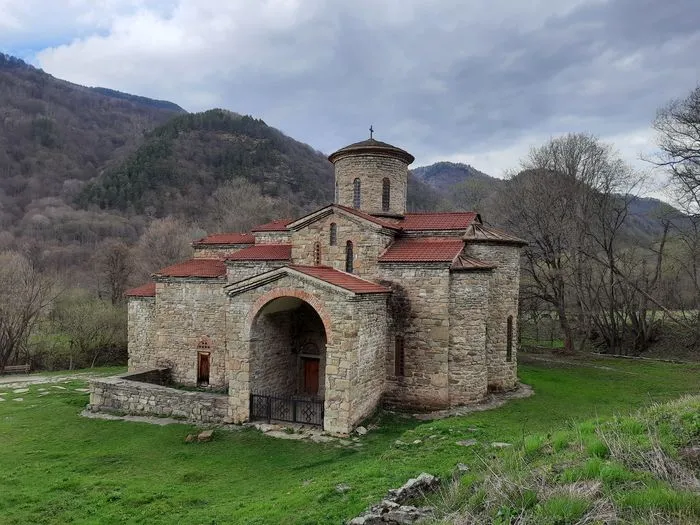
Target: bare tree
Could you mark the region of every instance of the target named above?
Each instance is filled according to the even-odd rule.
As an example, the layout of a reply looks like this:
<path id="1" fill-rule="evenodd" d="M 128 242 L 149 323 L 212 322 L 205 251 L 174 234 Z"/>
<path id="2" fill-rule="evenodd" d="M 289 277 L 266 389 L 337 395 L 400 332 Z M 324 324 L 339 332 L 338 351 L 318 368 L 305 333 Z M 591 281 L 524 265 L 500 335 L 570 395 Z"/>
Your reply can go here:
<path id="1" fill-rule="evenodd" d="M 95 256 L 97 269 L 99 275 L 98 281 L 105 284 L 108 290 L 108 295 L 112 305 L 122 304 L 124 297 L 124 292 L 126 291 L 130 277 L 134 270 L 133 256 L 128 246 L 122 242 L 112 239 L 110 239 L 101 244 L 97 251 Z"/>
<path id="2" fill-rule="evenodd" d="M 147 279 L 151 273 L 176 262 L 191 257 L 192 253 L 191 241 L 203 235 L 202 231 L 171 217 L 167 218 L 154 220 L 142 234 L 134 249 L 135 265 L 141 279 Z"/>
<path id="3" fill-rule="evenodd" d="M 634 174 L 619 158 L 612 147 L 587 134 L 570 134 L 552 140 L 540 147 L 532 149 L 528 157 L 521 162 L 522 172 L 508 180 L 501 206 L 508 225 L 529 240 L 530 244 L 524 251 L 524 285 L 527 293 L 550 304 L 556 312 L 563 335 L 565 350 L 573 350 L 576 337 L 584 344 L 595 314 L 609 329 L 608 334 L 619 334 L 620 327 L 615 308 L 615 297 L 619 283 L 614 268 L 620 233 L 627 215 L 628 199 L 626 195 L 637 179 Z M 616 348 L 619 342 L 616 335 L 608 342 Z"/>
<path id="4" fill-rule="evenodd" d="M 51 316 L 58 330 L 68 338 L 69 342 L 68 354 L 69 362 L 69 369 L 73 369 L 76 361 L 84 363 L 89 361 L 91 368 L 105 351 L 115 346 L 126 346 L 126 313 L 125 309 L 102 300 L 91 297 L 84 291 L 77 290 L 72 293 L 64 295 L 56 304 Z"/>
<path id="5" fill-rule="evenodd" d="M 36 271 L 27 258 L 17 252 L 2 252 L 0 256 L 0 370 L 26 348 L 27 342 L 43 312 L 53 299 L 55 287 L 51 281 Z"/>
<path id="6" fill-rule="evenodd" d="M 242 178 L 236 178 L 219 187 L 209 198 L 208 224 L 210 231 L 219 231 L 242 232 L 248 231 L 252 227 L 276 219 L 296 216 L 299 210 L 286 200 L 264 196 L 259 187 Z"/>
<path id="7" fill-rule="evenodd" d="M 700 84 L 684 99 L 674 100 L 658 111 L 653 126 L 657 132 L 657 139 L 660 153 L 656 159 L 652 160 L 656 165 L 667 169 L 671 175 L 671 180 L 677 191 L 678 200 L 686 211 L 692 214 L 700 214 Z"/>

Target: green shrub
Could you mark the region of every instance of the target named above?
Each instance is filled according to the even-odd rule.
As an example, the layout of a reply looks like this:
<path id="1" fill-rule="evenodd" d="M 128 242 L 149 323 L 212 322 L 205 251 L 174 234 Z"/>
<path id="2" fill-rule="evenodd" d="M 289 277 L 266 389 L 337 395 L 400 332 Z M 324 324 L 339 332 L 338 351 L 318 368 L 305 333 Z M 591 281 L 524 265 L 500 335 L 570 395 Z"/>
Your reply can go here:
<path id="1" fill-rule="evenodd" d="M 606 458 L 609 456 L 610 452 L 606 444 L 598 439 L 592 439 L 587 443 L 586 448 L 587 453 L 591 456 L 599 458 Z"/>
<path id="2" fill-rule="evenodd" d="M 583 498 L 562 495 L 552 497 L 539 507 L 537 512 L 539 519 L 536 523 L 559 525 L 566 525 L 576 523 L 585 513 L 588 509 L 590 505 L 589 501 Z"/>

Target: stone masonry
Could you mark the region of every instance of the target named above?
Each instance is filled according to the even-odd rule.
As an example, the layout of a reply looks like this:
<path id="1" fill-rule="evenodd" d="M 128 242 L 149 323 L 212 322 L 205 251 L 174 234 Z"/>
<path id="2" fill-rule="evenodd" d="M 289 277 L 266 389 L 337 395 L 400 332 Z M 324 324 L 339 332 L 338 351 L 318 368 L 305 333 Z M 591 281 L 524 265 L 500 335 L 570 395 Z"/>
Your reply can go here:
<path id="1" fill-rule="evenodd" d="M 179 416 L 195 421 L 241 423 L 251 420 L 251 394 L 292 400 L 313 399 L 323 407 L 323 430 L 333 434 L 348 434 L 381 404 L 412 410 L 444 409 L 480 401 L 491 390 L 512 390 L 517 384 L 517 327 L 520 249 L 524 241 L 484 225 L 477 213 L 406 213 L 407 168 L 414 158 L 402 149 L 371 139 L 342 148 L 328 158 L 335 165 L 337 202 L 299 218 L 274 221 L 253 229 L 252 233 L 215 234 L 195 242 L 195 257 L 154 273 L 154 283 L 129 291 L 129 369 L 131 373 L 167 368 L 174 384 L 211 391 L 190 392 L 139 382 L 124 377 L 93 381 L 91 408 Z"/>

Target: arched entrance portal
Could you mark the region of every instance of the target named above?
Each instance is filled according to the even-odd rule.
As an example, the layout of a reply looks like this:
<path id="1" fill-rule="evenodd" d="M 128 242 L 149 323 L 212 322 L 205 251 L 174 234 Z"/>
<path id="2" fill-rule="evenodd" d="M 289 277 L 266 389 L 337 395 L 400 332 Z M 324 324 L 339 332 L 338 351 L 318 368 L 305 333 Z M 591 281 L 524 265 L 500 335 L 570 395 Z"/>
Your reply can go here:
<path id="1" fill-rule="evenodd" d="M 323 407 L 325 388 L 326 349 L 327 337 L 323 321 L 314 308 L 308 303 L 296 297 L 285 296 L 273 299 L 262 307 L 253 319 L 250 335 L 250 357 L 251 419 L 280 420 L 319 425 L 323 425 Z"/>

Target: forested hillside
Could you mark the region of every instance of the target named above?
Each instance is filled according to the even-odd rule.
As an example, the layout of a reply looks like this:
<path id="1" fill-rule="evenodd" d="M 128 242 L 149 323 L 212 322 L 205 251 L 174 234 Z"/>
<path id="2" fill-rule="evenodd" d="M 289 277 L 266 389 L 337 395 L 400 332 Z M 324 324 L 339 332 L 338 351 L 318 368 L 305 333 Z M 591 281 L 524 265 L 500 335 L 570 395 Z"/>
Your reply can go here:
<path id="1" fill-rule="evenodd" d="M 85 182 L 97 176 L 106 165 L 122 157 L 136 146 L 144 133 L 165 122 L 183 110 L 177 106 L 162 108 L 156 107 L 145 98 L 139 100 L 113 96 L 57 79 L 12 57 L 0 53 L 0 224 L 6 229 L 23 218 L 31 205 L 35 210 L 39 200 L 46 198 L 71 199 Z"/>
<path id="2" fill-rule="evenodd" d="M 220 186 L 235 179 L 243 179 L 257 186 L 263 195 L 273 198 L 283 198 L 300 207 L 307 207 L 329 202 L 332 198 L 332 168 L 324 155 L 268 126 L 261 120 L 218 109 L 201 113 L 178 116 L 147 134 L 141 146 L 120 165 L 110 170 L 83 190 L 77 201 L 84 206 L 95 204 L 99 207 L 159 216 L 174 215 L 191 220 L 201 219 L 206 213 L 205 203 L 208 197 Z"/>

